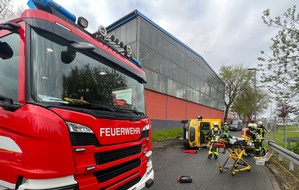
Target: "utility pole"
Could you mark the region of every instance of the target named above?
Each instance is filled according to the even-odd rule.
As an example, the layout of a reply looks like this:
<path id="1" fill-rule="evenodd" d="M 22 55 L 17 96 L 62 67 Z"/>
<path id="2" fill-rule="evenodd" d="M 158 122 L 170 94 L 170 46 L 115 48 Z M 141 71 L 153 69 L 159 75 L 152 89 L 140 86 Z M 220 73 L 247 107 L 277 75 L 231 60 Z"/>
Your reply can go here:
<path id="1" fill-rule="evenodd" d="M 254 112 L 255 122 L 257 118 L 257 104 L 256 106 L 257 102 L 257 96 L 256 81 L 256 70 L 258 69 L 254 68 L 249 68 L 246 70 L 254 71 Z"/>

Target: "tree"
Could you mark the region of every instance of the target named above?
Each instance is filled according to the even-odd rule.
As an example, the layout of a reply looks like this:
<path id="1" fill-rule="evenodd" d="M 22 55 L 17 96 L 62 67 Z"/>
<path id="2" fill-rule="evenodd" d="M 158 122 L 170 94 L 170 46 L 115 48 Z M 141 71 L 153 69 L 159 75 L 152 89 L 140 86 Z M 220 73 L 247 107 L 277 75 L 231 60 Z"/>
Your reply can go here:
<path id="1" fill-rule="evenodd" d="M 276 110 L 276 112 L 277 116 L 283 119 L 284 122 L 285 120 L 289 115 L 289 114 L 298 112 L 298 109 L 294 106 L 291 105 L 290 102 L 284 99 L 278 99 L 277 102 L 276 107 L 277 105 Z"/>
<path id="2" fill-rule="evenodd" d="M 253 76 L 252 72 L 248 72 L 247 68 L 245 68 L 241 65 L 234 65 L 232 66 L 223 66 L 221 67 L 219 76 L 225 83 L 226 84 L 225 89 L 225 110 L 224 121 L 228 120 L 227 119 L 228 113 L 235 99 L 240 93 L 242 90 L 244 85 L 248 83 L 248 82 L 252 77 Z"/>
<path id="3" fill-rule="evenodd" d="M 254 113 L 254 103 L 255 93 L 253 85 L 249 85 L 253 83 L 247 83 L 246 85 L 245 83 L 240 93 L 236 98 L 232 105 L 231 110 L 233 112 L 237 113 L 239 117 L 243 119 L 244 120 L 250 120 L 250 119 Z M 270 99 L 268 95 L 265 91 L 263 91 L 261 87 L 257 87 L 256 95 L 257 105 L 256 109 L 257 113 L 263 113 L 266 108 L 267 110 Z"/>
<path id="4" fill-rule="evenodd" d="M 296 6 L 294 5 L 293 7 L 288 9 L 283 15 L 284 17 L 284 21 L 279 15 L 273 19 L 270 15 L 270 9 L 264 11 L 262 18 L 265 24 L 270 27 L 278 28 L 278 32 L 275 37 L 271 39 L 273 43 L 270 49 L 273 54 L 269 55 L 262 51 L 263 56 L 257 59 L 262 62 L 259 66 L 263 71 L 262 82 L 266 83 L 270 83 L 272 92 L 276 94 L 279 94 L 286 90 L 286 87 L 291 91 L 295 92 L 297 95 L 299 91 L 299 13 L 296 13 Z"/>
<path id="5" fill-rule="evenodd" d="M 8 18 L 11 17 L 21 14 L 21 13 L 24 9 L 24 7 L 22 6 L 18 6 L 17 8 L 13 7 L 12 3 L 11 5 L 11 0 L 0 0 L 0 19 Z"/>
<path id="6" fill-rule="evenodd" d="M 276 105 L 276 112 L 277 116 L 283 119 L 283 122 L 285 126 L 284 134 L 285 142 L 285 148 L 287 148 L 287 129 L 286 118 L 288 118 L 289 114 L 296 113 L 298 113 L 299 109 L 296 107 L 291 105 L 290 100 L 289 98 L 286 98 L 282 96 L 283 97 L 278 97 L 276 100 L 277 104 Z"/>
<path id="7" fill-rule="evenodd" d="M 116 89 L 123 88 L 127 86 L 127 82 L 125 78 L 118 73 L 114 71 L 110 71 L 106 69 L 99 66 L 97 67 L 91 67 L 89 64 L 82 67 L 83 68 L 74 67 L 67 75 L 63 77 L 63 88 L 64 90 L 63 97 L 73 98 L 78 99 L 82 96 L 85 101 L 92 103 L 105 105 L 112 104 L 113 100 L 112 91 Z M 107 74 L 103 75 L 98 75 L 102 70 Z"/>

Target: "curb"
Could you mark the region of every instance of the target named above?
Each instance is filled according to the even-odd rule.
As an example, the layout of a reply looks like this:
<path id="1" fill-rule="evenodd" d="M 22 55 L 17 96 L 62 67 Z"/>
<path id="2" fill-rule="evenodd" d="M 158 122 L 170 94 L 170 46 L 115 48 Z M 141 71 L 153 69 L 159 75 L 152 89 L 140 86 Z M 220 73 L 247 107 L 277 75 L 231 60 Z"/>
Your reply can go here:
<path id="1" fill-rule="evenodd" d="M 179 138 L 174 138 L 176 139 L 170 139 L 158 141 L 153 142 L 152 144 L 153 150 L 159 150 L 163 149 L 163 150 L 171 146 L 173 146 L 179 143 L 180 142 L 181 142 Z"/>
<path id="2" fill-rule="evenodd" d="M 295 190 L 299 189 L 299 178 L 295 176 L 287 169 L 274 159 L 272 159 L 270 163 L 268 162 L 267 161 L 266 165 L 269 170 L 274 176 L 279 184 L 275 185 L 274 183 L 273 186 L 277 187 L 278 190 Z M 288 173 L 288 177 L 283 177 L 285 176 L 281 175 L 282 171 L 285 173 Z M 290 184 L 290 181 L 294 182 L 295 181 L 298 183 L 295 185 Z"/>
<path id="3" fill-rule="evenodd" d="M 271 165 L 270 163 L 270 165 L 266 163 L 265 165 L 271 173 L 272 175 L 270 176 L 276 179 L 272 180 L 275 182 L 273 184 L 274 190 L 282 190 L 286 188 L 283 188 L 283 184 L 285 184 L 283 179 L 279 174 L 279 173 L 274 167 L 270 167 Z"/>

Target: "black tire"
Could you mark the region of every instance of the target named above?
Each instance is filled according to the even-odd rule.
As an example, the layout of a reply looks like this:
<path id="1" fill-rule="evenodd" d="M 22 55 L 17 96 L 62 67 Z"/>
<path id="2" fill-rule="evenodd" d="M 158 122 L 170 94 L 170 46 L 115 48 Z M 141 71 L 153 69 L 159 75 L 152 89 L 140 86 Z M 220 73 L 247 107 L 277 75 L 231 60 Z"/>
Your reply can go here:
<path id="1" fill-rule="evenodd" d="M 185 149 L 190 149 L 190 147 L 189 142 L 185 141 L 184 140 L 184 145 Z"/>

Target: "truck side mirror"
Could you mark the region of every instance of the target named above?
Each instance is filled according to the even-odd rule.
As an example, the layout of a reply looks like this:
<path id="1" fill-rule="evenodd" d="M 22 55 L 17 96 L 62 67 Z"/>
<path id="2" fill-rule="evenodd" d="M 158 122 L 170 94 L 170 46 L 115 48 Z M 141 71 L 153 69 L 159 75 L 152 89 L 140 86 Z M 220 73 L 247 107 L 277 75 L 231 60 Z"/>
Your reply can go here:
<path id="1" fill-rule="evenodd" d="M 12 22 L 5 22 L 7 23 L 3 23 L 3 25 L 0 25 L 0 30 L 4 29 L 2 30 L 8 30 L 13 32 L 17 31 L 20 27 L 20 25 L 16 23 Z"/>
<path id="2" fill-rule="evenodd" d="M 3 59 L 8 59 L 12 57 L 13 55 L 13 51 L 9 44 L 5 42 L 0 42 L 0 57 Z"/>
<path id="3" fill-rule="evenodd" d="M 61 52 L 61 61 L 66 64 L 68 64 L 72 62 L 75 58 L 76 56 L 76 52 L 71 50 L 69 48 L 66 50 Z"/>
<path id="4" fill-rule="evenodd" d="M 75 58 L 76 56 L 76 52 L 82 52 L 91 51 L 96 48 L 95 47 L 93 44 L 82 42 L 75 42 L 73 43 L 72 43 L 68 46 L 67 50 L 61 52 L 61 58 L 62 62 L 68 64 L 72 62 Z"/>

